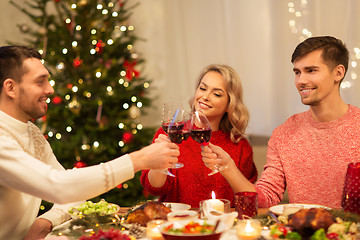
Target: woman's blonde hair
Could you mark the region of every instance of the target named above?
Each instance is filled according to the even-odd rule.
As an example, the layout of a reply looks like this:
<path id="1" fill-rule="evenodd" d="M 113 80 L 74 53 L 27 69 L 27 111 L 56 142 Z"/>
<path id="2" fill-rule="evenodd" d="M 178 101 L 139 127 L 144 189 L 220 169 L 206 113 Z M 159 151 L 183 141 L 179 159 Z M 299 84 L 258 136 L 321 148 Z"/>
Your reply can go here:
<path id="1" fill-rule="evenodd" d="M 225 83 L 226 89 L 225 89 L 229 97 L 229 101 L 227 111 L 223 116 L 220 123 L 219 128 L 224 131 L 230 133 L 230 137 L 233 143 L 238 143 L 245 133 L 245 131 L 249 121 L 249 114 L 248 110 L 243 101 L 243 89 L 241 81 L 239 76 L 234 69 L 229 66 L 225 65 L 216 64 L 212 64 L 205 67 L 202 71 L 198 78 L 196 85 L 196 90 L 200 84 L 202 79 L 207 72 L 213 71 L 217 72 L 221 74 L 223 78 Z M 189 101 L 192 110 L 194 110 L 194 97 Z"/>

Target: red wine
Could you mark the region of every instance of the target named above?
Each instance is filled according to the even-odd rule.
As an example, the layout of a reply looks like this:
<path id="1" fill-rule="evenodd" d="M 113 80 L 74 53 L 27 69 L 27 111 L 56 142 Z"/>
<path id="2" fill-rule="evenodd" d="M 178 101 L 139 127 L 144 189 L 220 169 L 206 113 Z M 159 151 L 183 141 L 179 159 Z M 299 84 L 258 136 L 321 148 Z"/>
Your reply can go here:
<path id="1" fill-rule="evenodd" d="M 182 130 L 184 126 L 184 123 L 182 122 L 180 123 L 175 123 L 171 124 L 170 129 L 171 131 Z M 162 128 L 166 134 L 169 131 L 169 127 L 170 123 L 163 123 L 162 126 Z"/>
<path id="2" fill-rule="evenodd" d="M 162 128 L 166 134 L 168 131 L 169 123 L 163 123 L 162 126 Z"/>
<path id="3" fill-rule="evenodd" d="M 169 137 L 171 141 L 171 142 L 179 144 L 184 140 L 184 135 L 182 130 L 170 130 L 168 133 Z"/>
<path id="4" fill-rule="evenodd" d="M 170 131 L 173 131 L 182 130 L 184 126 L 184 123 L 182 122 L 177 122 L 170 124 L 169 125 Z M 169 132 L 169 129 L 168 130 Z"/>
<path id="5" fill-rule="evenodd" d="M 209 142 L 209 141 L 211 137 L 211 130 L 200 130 L 194 129 L 196 130 L 191 130 L 190 136 L 197 142 L 200 143 Z"/>
<path id="6" fill-rule="evenodd" d="M 187 140 L 190 135 L 190 132 L 183 132 L 183 139 L 184 141 Z"/>

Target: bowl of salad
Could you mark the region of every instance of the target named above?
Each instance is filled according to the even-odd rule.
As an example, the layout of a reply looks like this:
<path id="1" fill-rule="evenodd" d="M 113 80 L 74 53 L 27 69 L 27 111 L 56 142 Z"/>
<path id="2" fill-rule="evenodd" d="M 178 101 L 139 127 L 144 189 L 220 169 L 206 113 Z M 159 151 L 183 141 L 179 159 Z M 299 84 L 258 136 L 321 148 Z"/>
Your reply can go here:
<path id="1" fill-rule="evenodd" d="M 78 206 L 72 207 L 68 210 L 69 213 L 73 219 L 91 218 L 102 218 L 113 217 L 117 214 L 120 209 L 118 205 L 107 202 L 103 199 L 98 202 L 95 203 L 91 201 L 87 201 Z"/>
<path id="2" fill-rule="evenodd" d="M 214 221 L 197 219 L 192 221 L 186 220 L 171 222 L 166 222 L 160 226 L 160 231 L 163 236 L 165 240 L 216 240 L 220 239 L 221 235 L 226 229 L 226 225 L 220 222 L 216 229 L 215 228 L 216 223 Z"/>

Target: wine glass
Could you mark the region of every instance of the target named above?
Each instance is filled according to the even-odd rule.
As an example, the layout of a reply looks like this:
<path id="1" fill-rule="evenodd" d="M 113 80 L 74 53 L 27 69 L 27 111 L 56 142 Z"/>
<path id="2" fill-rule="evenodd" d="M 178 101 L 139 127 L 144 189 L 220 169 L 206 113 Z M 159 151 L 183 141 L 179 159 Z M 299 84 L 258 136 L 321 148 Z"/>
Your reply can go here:
<path id="1" fill-rule="evenodd" d="M 174 143 L 179 144 L 183 141 L 184 141 L 190 136 L 191 126 L 191 114 L 182 109 L 178 109 L 173 116 L 173 118 L 168 127 L 168 134 L 170 141 Z"/>
<path id="2" fill-rule="evenodd" d="M 190 136 L 197 142 L 202 144 L 202 145 L 206 146 L 210 140 L 212 132 L 211 126 L 205 114 L 201 111 L 196 111 L 192 114 L 192 118 L 191 123 L 192 124 Z M 227 168 L 229 166 L 220 166 L 216 164 L 212 167 L 214 168 L 211 173 L 207 174 L 210 176 L 219 172 L 222 170 Z"/>
<path id="3" fill-rule="evenodd" d="M 184 125 L 183 123 L 184 111 L 181 106 L 180 104 L 174 103 L 165 103 L 163 104 L 162 113 L 162 128 L 166 134 L 168 134 L 169 138 L 170 138 L 169 134 L 169 130 L 170 128 L 172 132 L 173 131 L 179 128 L 182 129 Z M 183 163 L 178 162 L 174 164 L 171 168 L 180 168 L 184 166 Z M 161 172 L 168 175 L 172 177 L 176 176 L 167 170 L 169 169 L 162 169 Z M 175 141 L 174 137 L 173 140 L 169 139 L 173 142 Z M 172 137 L 175 134 L 171 134 Z"/>
<path id="4" fill-rule="evenodd" d="M 210 140 L 212 131 L 210 123 L 203 112 L 201 111 L 196 111 L 192 114 L 191 123 L 191 130 L 190 135 L 195 141 L 204 145 L 208 145 L 208 143 Z"/>

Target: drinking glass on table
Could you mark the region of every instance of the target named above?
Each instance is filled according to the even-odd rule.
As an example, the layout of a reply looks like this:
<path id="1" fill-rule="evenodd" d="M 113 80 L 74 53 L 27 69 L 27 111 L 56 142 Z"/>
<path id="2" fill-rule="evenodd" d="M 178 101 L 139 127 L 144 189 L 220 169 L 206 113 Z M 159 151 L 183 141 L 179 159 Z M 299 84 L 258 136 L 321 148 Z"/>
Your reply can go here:
<path id="1" fill-rule="evenodd" d="M 346 211 L 354 213 L 359 214 L 360 214 L 360 162 L 355 162 L 357 163 L 349 163 L 347 169 L 344 185 L 341 205 L 345 212 Z"/>

